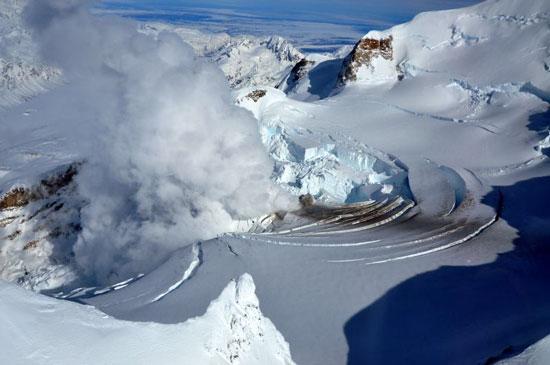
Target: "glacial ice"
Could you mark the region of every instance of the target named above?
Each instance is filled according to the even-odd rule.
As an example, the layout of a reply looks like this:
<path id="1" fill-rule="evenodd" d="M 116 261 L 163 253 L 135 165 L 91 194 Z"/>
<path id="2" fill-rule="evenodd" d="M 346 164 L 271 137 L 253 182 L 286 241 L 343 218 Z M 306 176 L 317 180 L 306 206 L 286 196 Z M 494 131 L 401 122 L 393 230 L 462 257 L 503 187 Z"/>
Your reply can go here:
<path id="1" fill-rule="evenodd" d="M 275 161 L 273 179 L 289 192 L 295 195 L 310 194 L 320 201 L 328 203 L 349 203 L 377 199 L 382 196 L 409 195 L 407 184 L 407 172 L 387 155 L 343 135 L 336 137 L 289 126 L 281 118 L 269 119 L 269 112 L 264 119 L 263 114 L 257 111 L 253 114 L 259 117 L 260 131 L 262 141 Z M 248 107 L 245 102 L 241 106 Z M 264 104 L 271 105 L 268 101 Z"/>

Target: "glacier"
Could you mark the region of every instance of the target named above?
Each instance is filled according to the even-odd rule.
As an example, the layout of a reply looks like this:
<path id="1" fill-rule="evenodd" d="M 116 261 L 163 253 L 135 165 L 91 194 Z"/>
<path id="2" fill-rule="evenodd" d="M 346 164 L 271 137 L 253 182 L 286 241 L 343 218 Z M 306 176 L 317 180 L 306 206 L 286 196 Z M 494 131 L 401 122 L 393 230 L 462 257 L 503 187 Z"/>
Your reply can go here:
<path id="1" fill-rule="evenodd" d="M 24 2 L 10 0 L 0 6 L 0 62 L 4 83 L 0 83 L 0 259 L 1 316 L 8 325 L 0 335 L 0 348 L 12 363 L 115 362 L 171 362 L 257 364 L 381 364 L 545 363 L 549 329 L 548 262 L 548 186 L 550 5 L 544 0 L 488 0 L 467 8 L 417 14 L 410 22 L 365 34 L 352 45 L 330 53 L 304 53 L 282 38 L 208 33 L 185 26 L 155 22 L 140 23 L 101 13 L 98 19 L 106 26 L 96 33 L 99 55 L 75 62 L 72 56 L 54 63 L 36 46 L 45 40 L 26 30 L 20 19 Z M 93 156 L 88 153 L 88 136 L 106 136 Z M 88 129 L 96 118 L 105 122 L 102 129 Z M 91 23 L 97 20 L 85 7 L 79 9 Z M 76 129 L 71 120 L 86 121 Z M 53 7 L 70 5 L 52 1 Z M 113 131 L 111 121 L 121 121 Z"/>

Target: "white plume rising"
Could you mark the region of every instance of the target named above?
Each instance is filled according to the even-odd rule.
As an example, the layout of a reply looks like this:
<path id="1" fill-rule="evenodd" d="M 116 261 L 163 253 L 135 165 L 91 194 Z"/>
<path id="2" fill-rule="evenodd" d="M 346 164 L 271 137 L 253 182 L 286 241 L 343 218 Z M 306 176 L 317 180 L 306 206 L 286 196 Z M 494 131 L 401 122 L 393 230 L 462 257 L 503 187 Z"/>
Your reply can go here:
<path id="1" fill-rule="evenodd" d="M 100 282 L 107 282 L 149 270 L 161 261 L 173 250 L 231 229 L 234 220 L 270 212 L 288 203 L 287 197 L 269 180 L 273 167 L 260 140 L 256 123 L 250 114 L 233 105 L 229 89 L 221 71 L 214 66 L 198 60 L 190 47 L 174 34 L 160 33 L 154 37 L 137 32 L 135 24 L 130 21 L 106 16 L 93 16 L 88 12 L 89 1 L 68 1 L 49 0 L 29 3 L 25 13 L 45 62 L 62 69 L 67 84 L 58 91 L 63 97 L 53 95 L 45 114 L 55 116 L 56 125 L 70 138 L 81 140 L 87 162 L 80 173 L 78 181 L 80 192 L 89 203 L 82 211 L 82 231 L 75 247 L 76 260 L 85 273 Z"/>

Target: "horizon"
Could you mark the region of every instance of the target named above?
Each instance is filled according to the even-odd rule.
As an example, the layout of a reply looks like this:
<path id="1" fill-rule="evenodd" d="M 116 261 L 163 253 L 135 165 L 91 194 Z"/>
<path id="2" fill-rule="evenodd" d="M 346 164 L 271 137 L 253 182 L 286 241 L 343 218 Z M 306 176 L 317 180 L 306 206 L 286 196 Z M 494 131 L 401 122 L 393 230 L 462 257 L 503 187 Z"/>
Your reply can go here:
<path id="1" fill-rule="evenodd" d="M 233 35 L 253 35 L 258 36 L 279 35 L 287 39 L 306 52 L 333 51 L 342 46 L 354 44 L 356 40 L 371 30 L 382 30 L 409 21 L 420 12 L 451 9 L 474 5 L 481 1 L 475 0 L 449 0 L 441 1 L 427 0 L 411 2 L 399 0 L 392 0 L 382 3 L 375 1 L 366 2 L 354 0 L 341 1 L 329 0 L 315 1 L 309 0 L 297 2 L 286 0 L 277 2 L 270 0 L 264 1 L 238 0 L 213 1 L 179 0 L 146 1 L 142 0 L 102 1 L 99 10 L 145 22 L 165 22 L 193 28 L 208 32 L 223 32 Z"/>

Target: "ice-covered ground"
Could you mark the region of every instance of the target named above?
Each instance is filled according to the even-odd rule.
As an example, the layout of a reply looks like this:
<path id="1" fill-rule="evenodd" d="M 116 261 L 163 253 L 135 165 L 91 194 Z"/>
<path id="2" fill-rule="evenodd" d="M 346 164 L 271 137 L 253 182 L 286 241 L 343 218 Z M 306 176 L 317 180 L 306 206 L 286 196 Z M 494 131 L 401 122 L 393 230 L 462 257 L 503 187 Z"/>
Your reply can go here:
<path id="1" fill-rule="evenodd" d="M 173 31 L 206 58 L 225 49 L 230 56 L 216 57 L 230 82 L 236 69 L 249 80 L 211 108 L 208 87 L 195 100 L 209 115 L 256 119 L 258 128 L 242 128 L 248 143 L 263 144 L 274 164 L 270 179 L 292 194 L 312 194 L 302 200 L 302 206 L 258 218 L 239 215 L 231 222 L 235 232 L 208 236 L 182 245 L 149 271 L 129 270 L 120 275 L 114 266 L 107 282 L 85 282 L 71 253 L 71 246 L 87 227 L 79 218 L 87 203 L 77 189 L 94 170 L 73 180 L 62 177 L 70 163 L 82 164 L 78 140 L 66 139 L 53 121 L 59 116 L 47 105 L 74 89 L 54 83 L 52 91 L 2 111 L 2 123 L 11 122 L 8 137 L 1 136 L 0 188 L 3 194 L 17 185 L 25 189 L 4 201 L 0 219 L 2 277 L 23 285 L 58 297 L 92 305 L 97 309 L 39 297 L 3 283 L 2 307 L 11 326 L 0 343 L 17 360 L 36 346 L 61 356 L 82 356 L 72 347 L 51 348 L 51 339 L 58 316 L 72 314 L 66 332 L 81 329 L 78 341 L 105 346 L 99 356 L 108 356 L 117 340 L 125 350 L 147 341 L 158 344 L 167 335 L 165 354 L 196 353 L 199 364 L 221 352 L 224 360 L 310 364 L 371 363 L 447 364 L 544 361 L 546 337 L 550 332 L 550 298 L 547 292 L 550 212 L 548 208 L 550 165 L 547 160 L 550 81 L 550 3 L 542 0 L 490 0 L 470 8 L 421 14 L 409 23 L 365 35 L 354 48 L 327 55 L 307 55 L 304 61 L 293 57 L 290 45 L 272 47 L 258 39 L 238 40 L 152 24 L 139 31 L 162 40 Z M 128 222 L 156 246 L 168 231 L 178 238 L 186 231 L 162 230 L 183 223 L 169 219 L 174 212 L 200 216 L 198 209 L 182 210 L 172 207 L 174 188 L 187 175 L 178 169 L 190 151 L 176 149 L 178 164 L 152 164 L 128 157 L 129 177 L 140 177 L 132 168 L 152 175 L 138 197 L 152 204 L 135 210 L 142 220 Z M 242 163 L 238 150 L 228 149 L 231 160 L 203 158 L 205 177 L 221 169 L 243 184 L 255 178 L 254 169 L 265 175 L 259 165 L 233 172 L 229 163 Z M 44 316 L 42 302 L 54 313 L 35 336 L 35 342 L 18 340 L 34 314 Z M 161 118 L 187 112 L 177 105 L 182 101 L 168 99 Z M 130 249 L 131 255 L 119 257 L 122 251 L 106 251 L 129 267 L 142 251 Z M 171 349 L 194 336 L 193 326 L 214 343 L 195 338 L 186 346 Z M 113 316 L 90 334 L 89 327 L 103 321 L 96 309 Z M 258 318 L 270 335 L 250 324 L 242 318 Z M 258 184 L 250 183 L 237 198 L 246 203 L 246 188 L 257 194 Z M 211 130 L 198 136 L 205 138 L 225 125 L 204 123 Z M 160 124 L 163 138 L 172 136 L 170 124 Z M 121 240 L 132 236 L 130 230 L 117 230 Z M 223 176 L 216 176 L 220 190 L 227 189 Z M 150 149 L 167 157 L 173 149 Z M 249 57 L 260 54 L 267 57 L 265 64 Z M 128 54 L 146 48 L 138 41 Z M 247 300 L 238 305 L 241 285 Z M 280 50 L 291 58 L 276 61 Z M 165 104 L 148 94 L 154 106 Z M 122 144 L 132 152 L 141 153 L 131 144 Z M 139 89 L 125 89 L 130 99 Z M 51 267 L 60 275 L 43 275 Z M 225 321 L 211 318 L 217 310 Z M 147 137 L 138 141 L 150 148 Z M 155 204 L 157 198 L 171 209 Z M 198 62 L 189 68 L 203 70 Z M 220 138 L 220 148 L 230 142 Z M 227 107 L 233 101 L 240 109 Z"/>
<path id="2" fill-rule="evenodd" d="M 12 284 L 0 282 L 0 316 L 5 329 L 0 335 L 1 342 L 11 346 L 2 346 L 2 358 L 8 364 L 95 364 L 99 363 L 120 364 L 167 364 L 182 363 L 205 364 L 293 364 L 288 344 L 270 320 L 261 313 L 252 277 L 246 273 L 237 279 L 230 281 L 218 297 L 208 307 L 203 315 L 178 324 L 164 324 L 121 321 L 108 316 L 94 308 L 30 293 Z"/>
<path id="3" fill-rule="evenodd" d="M 385 196 L 403 195 L 409 198 L 406 167 L 393 157 L 371 148 L 354 140 L 351 136 L 342 134 L 337 131 L 330 134 L 294 124 L 294 120 L 302 118 L 315 118 L 313 114 L 304 111 L 308 104 L 288 100 L 282 91 L 271 88 L 260 90 L 246 88 L 238 91 L 236 96 L 237 104 L 251 111 L 259 121 L 260 133 L 263 142 L 275 162 L 274 180 L 295 195 L 310 194 L 317 200 L 329 203 L 350 203 L 374 199 L 381 199 Z"/>

